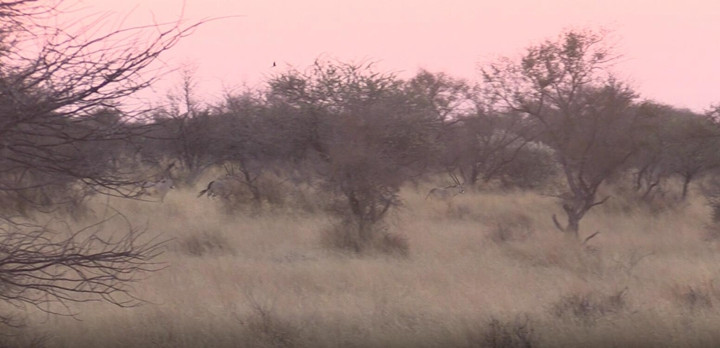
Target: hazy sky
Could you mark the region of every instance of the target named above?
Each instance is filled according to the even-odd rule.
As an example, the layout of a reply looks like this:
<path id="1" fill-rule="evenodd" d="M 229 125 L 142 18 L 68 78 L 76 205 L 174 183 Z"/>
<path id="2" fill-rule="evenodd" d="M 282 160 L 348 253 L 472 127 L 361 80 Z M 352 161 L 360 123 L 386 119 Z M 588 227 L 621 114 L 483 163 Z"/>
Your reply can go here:
<path id="1" fill-rule="evenodd" d="M 406 78 L 421 68 L 443 72 L 470 80 L 478 80 L 477 66 L 500 56 L 518 56 L 525 47 L 547 38 L 554 38 L 565 28 L 605 28 L 613 30 L 612 39 L 622 57 L 615 70 L 644 97 L 677 106 L 701 111 L 720 100 L 720 0 L 353 0 L 144 0 L 79 0 L 82 9 L 75 13 L 112 14 L 110 24 L 124 23 L 128 25 L 176 20 L 181 14 L 189 23 L 203 18 L 235 15 L 239 17 L 214 21 L 203 26 L 162 58 L 170 67 L 190 62 L 196 65 L 200 87 L 208 100 L 216 96 L 224 89 L 246 83 L 253 87 L 274 73 L 289 66 L 303 69 L 319 57 L 335 58 L 345 61 L 378 61 L 381 70 L 398 72 Z M 271 68 L 273 60 L 277 62 L 278 68 Z"/>

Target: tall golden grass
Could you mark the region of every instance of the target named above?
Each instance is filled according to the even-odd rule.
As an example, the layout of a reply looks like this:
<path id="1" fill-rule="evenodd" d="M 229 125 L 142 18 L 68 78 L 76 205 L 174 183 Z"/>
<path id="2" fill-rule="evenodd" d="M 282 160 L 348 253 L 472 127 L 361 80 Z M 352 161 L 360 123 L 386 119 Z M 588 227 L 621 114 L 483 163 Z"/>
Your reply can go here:
<path id="1" fill-rule="evenodd" d="M 147 224 L 149 232 L 170 240 L 161 260 L 169 266 L 135 285 L 134 294 L 148 302 L 138 308 L 120 308 L 102 303 L 75 304 L 76 318 L 51 316 L 29 310 L 28 327 L 5 339 L 8 344 L 34 344 L 50 347 L 411 347 L 575 347 L 609 346 L 697 347 L 720 346 L 720 257 L 718 240 L 706 238 L 711 227 L 710 210 L 699 197 L 657 214 L 613 200 L 591 211 L 581 224 L 582 235 L 601 232 L 585 244 L 567 239 L 555 229 L 550 216 L 562 213 L 552 197 L 526 192 L 502 193 L 485 192 L 463 194 L 449 203 L 424 200 L 426 190 L 405 189 L 402 193 L 404 204 L 388 221 L 388 229 L 409 241 L 409 255 L 401 256 L 378 253 L 355 254 L 322 247 L 321 234 L 336 222 L 332 215 L 287 208 L 227 215 L 216 200 L 196 199 L 196 190 L 176 190 L 167 195 L 164 204 L 115 199 L 109 203 L 139 224 Z"/>

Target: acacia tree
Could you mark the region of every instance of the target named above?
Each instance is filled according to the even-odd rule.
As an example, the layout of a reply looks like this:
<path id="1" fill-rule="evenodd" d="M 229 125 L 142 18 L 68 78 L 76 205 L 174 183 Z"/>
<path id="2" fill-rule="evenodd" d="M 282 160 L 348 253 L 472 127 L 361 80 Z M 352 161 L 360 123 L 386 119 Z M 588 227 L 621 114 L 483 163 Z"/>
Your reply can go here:
<path id="1" fill-rule="evenodd" d="M 650 102 L 646 102 L 641 105 L 641 112 L 649 116 L 648 126 L 642 132 L 640 137 L 643 141 L 641 149 L 635 154 L 632 165 L 636 168 L 635 179 L 635 187 L 640 191 L 642 199 L 649 199 L 655 191 L 659 191 L 662 180 L 676 174 L 682 181 L 681 200 L 686 199 L 691 182 L 699 177 L 720 167 L 720 156 L 717 151 L 720 146 L 720 130 L 710 115 L 701 115 L 685 109 L 679 109 Z"/>
<path id="2" fill-rule="evenodd" d="M 216 107 L 216 112 L 212 118 L 212 129 L 207 135 L 211 142 L 210 147 L 215 163 L 223 163 L 227 173 L 242 185 L 243 190 L 249 192 L 251 200 L 257 209 L 266 197 L 261 184 L 263 176 L 269 170 L 285 169 L 292 166 L 292 156 L 287 156 L 286 148 L 288 143 L 284 138 L 282 121 L 277 122 L 274 113 L 267 103 L 264 93 L 258 90 L 247 89 L 240 92 L 227 94 L 222 104 Z M 242 195 L 232 195 L 234 200 Z"/>
<path id="3" fill-rule="evenodd" d="M 466 80 L 454 78 L 443 73 L 433 73 L 426 70 L 420 70 L 417 74 L 404 84 L 404 89 L 408 96 L 412 104 L 433 114 L 433 117 L 439 126 L 449 126 L 459 121 L 459 119 L 475 112 L 477 106 L 473 99 L 474 95 L 473 89 Z"/>
<path id="4" fill-rule="evenodd" d="M 503 113 L 494 111 L 477 87 L 462 79 L 457 79 L 442 73 L 432 73 L 422 69 L 405 84 L 405 88 L 414 104 L 431 112 L 436 123 L 438 143 L 443 149 L 437 152 L 436 165 L 441 171 L 460 172 L 464 182 L 474 186 L 480 179 L 485 182 L 498 177 L 506 178 L 510 174 L 508 170 L 516 159 L 526 150 L 526 146 L 533 137 L 531 125 L 517 113 Z"/>
<path id="5" fill-rule="evenodd" d="M 672 172 L 669 163 L 673 158 L 668 151 L 672 143 L 672 137 L 674 121 L 671 114 L 672 108 L 651 102 L 645 102 L 639 107 L 639 111 L 647 115 L 653 120 L 638 136 L 644 141 L 642 147 L 634 155 L 629 165 L 634 170 L 633 174 L 634 187 L 641 200 L 647 202 L 651 200 L 657 193 L 662 191 L 662 184 L 665 179 L 671 176 Z"/>
<path id="6" fill-rule="evenodd" d="M 133 195 L 127 188 L 136 182 L 107 164 L 113 162 L 101 156 L 107 145 L 132 141 L 142 130 L 120 117 L 105 117 L 105 126 L 99 126 L 98 110 L 119 105 L 122 99 L 150 85 L 156 77 L 144 73 L 160 54 L 169 49 L 196 26 L 182 27 L 177 23 L 166 26 L 119 28 L 104 33 L 93 26 L 71 29 L 39 25 L 59 13 L 56 7 L 33 0 L 0 1 L 0 140 L 0 193 L 5 201 L 20 200 L 35 208 L 52 208 L 59 198 L 80 192 L 92 191 L 123 196 Z M 19 216 L 19 210 L 4 205 L 0 217 L 0 299 L 38 305 L 54 301 L 104 300 L 120 305 L 128 303 L 112 296 L 128 292 L 127 282 L 136 278 L 136 271 L 153 269 L 151 261 L 158 251 L 158 244 L 141 238 L 142 233 L 129 226 L 125 236 L 108 236 L 95 227 L 61 233 L 29 216 Z"/>
<path id="7" fill-rule="evenodd" d="M 210 150 L 211 140 L 208 136 L 211 130 L 211 116 L 209 110 L 203 107 L 196 96 L 197 84 L 195 73 L 195 67 L 186 64 L 180 71 L 180 84 L 167 95 L 167 104 L 154 112 L 154 122 L 162 131 L 155 137 L 165 150 L 165 154 L 180 163 L 180 168 L 184 173 L 183 178 L 186 184 L 192 185 L 201 172 L 214 163 Z"/>
<path id="8" fill-rule="evenodd" d="M 312 157 L 317 159 L 315 169 L 329 190 L 340 195 L 346 203 L 343 213 L 357 230 L 359 237 L 353 247 L 357 250 L 374 237 L 374 225 L 382 220 L 391 208 L 399 204 L 397 194 L 401 184 L 419 175 L 434 144 L 436 120 L 431 110 L 416 105 L 403 88 L 403 82 L 393 75 L 374 72 L 371 64 L 362 65 L 317 61 L 309 72 L 290 71 L 271 80 L 270 99 L 276 103 L 280 101 L 286 104 L 294 119 L 294 128 L 298 134 L 290 138 L 296 144 L 300 144 L 312 152 Z"/>
<path id="9" fill-rule="evenodd" d="M 558 40 L 545 42 L 528 48 L 522 58 L 517 61 L 507 58 L 482 69 L 485 85 L 490 96 L 498 106 L 509 111 L 520 112 L 537 125 L 540 131 L 540 139 L 554 149 L 556 159 L 563 171 L 568 191 L 562 195 L 562 207 L 568 220 L 564 226 L 553 215 L 553 220 L 559 229 L 577 238 L 580 221 L 591 208 L 605 202 L 608 197 L 598 199 L 597 194 L 599 186 L 618 170 L 638 148 L 633 132 L 641 122 L 633 102 L 636 96 L 632 90 L 615 79 L 609 72 L 609 66 L 616 58 L 611 49 L 604 44 L 604 35 L 589 31 L 568 31 L 561 34 Z"/>
<path id="10" fill-rule="evenodd" d="M 447 172 L 451 177 L 455 177 L 454 172 L 459 171 L 464 181 L 468 180 L 464 172 L 463 161 L 468 150 L 465 143 L 461 143 L 458 139 L 464 139 L 461 134 L 464 129 L 462 120 L 470 115 L 474 114 L 476 105 L 473 100 L 473 89 L 466 80 L 454 78 L 443 73 L 433 73 L 425 70 L 421 70 L 404 84 L 404 89 L 414 107 L 425 110 L 431 115 L 432 125 L 435 129 L 437 148 L 427 155 L 435 155 L 431 164 L 433 170 L 443 173 Z"/>
<path id="11" fill-rule="evenodd" d="M 675 110 L 672 122 L 666 126 L 671 127 L 668 138 L 670 142 L 665 154 L 669 156 L 668 167 L 671 172 L 680 176 L 682 181 L 681 199 L 686 199 L 691 182 L 704 174 L 720 167 L 720 129 L 706 117 L 692 113 L 688 111 L 682 112 Z"/>
<path id="12" fill-rule="evenodd" d="M 446 130 L 444 134 L 444 143 L 448 146 L 443 157 L 446 161 L 453 161 L 462 173 L 466 183 L 474 185 L 479 181 L 486 182 L 498 178 L 504 180 L 508 175 L 513 176 L 508 170 L 518 158 L 522 157 L 523 152 L 531 151 L 528 145 L 533 136 L 528 123 L 522 116 L 516 113 L 497 113 L 479 108 L 475 113 L 461 118 L 460 122 Z"/>

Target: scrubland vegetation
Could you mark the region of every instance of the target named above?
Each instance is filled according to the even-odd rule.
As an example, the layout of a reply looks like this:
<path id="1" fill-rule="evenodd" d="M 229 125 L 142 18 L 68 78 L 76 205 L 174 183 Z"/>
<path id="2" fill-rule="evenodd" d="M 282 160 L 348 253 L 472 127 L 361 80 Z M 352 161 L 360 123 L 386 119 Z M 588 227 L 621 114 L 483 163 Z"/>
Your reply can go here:
<path id="1" fill-rule="evenodd" d="M 318 207 L 289 206 L 256 213 L 245 211 L 227 216 L 215 200 L 197 199 L 195 190 L 172 191 L 163 204 L 132 201 L 113 201 L 132 221 L 147 222 L 149 230 L 170 239 L 160 260 L 168 267 L 133 285 L 135 295 L 149 302 L 137 308 L 126 309 L 99 302 L 73 306 L 78 318 L 56 317 L 30 310 L 30 326 L 20 331 L 23 339 L 41 338 L 47 347 L 101 346 L 106 347 L 147 346 L 189 347 L 206 346 L 305 346 L 309 347 L 428 346 L 546 347 L 551 346 L 712 346 L 718 343 L 717 327 L 720 292 L 718 285 L 718 239 L 714 237 L 709 208 L 699 197 L 654 214 L 644 207 L 626 207 L 619 197 L 587 216 L 587 230 L 602 232 L 582 246 L 564 236 L 555 229 L 549 215 L 559 212 L 554 198 L 530 192 L 472 192 L 457 198 L 451 205 L 424 200 L 424 190 L 402 189 L 403 208 L 389 218 L 388 230 L 405 242 L 388 246 L 393 251 L 358 254 L 326 246 L 322 240 L 337 218 L 314 209 Z"/>
<path id="2" fill-rule="evenodd" d="M 701 114 L 644 99 L 611 73 L 618 56 L 600 31 L 572 30 L 526 49 L 520 58 L 502 58 L 480 69 L 480 82 L 422 70 L 407 80 L 375 69 L 373 64 L 319 60 L 309 67 L 279 71 L 261 88 L 229 92 L 219 104 L 211 105 L 196 98 L 197 83 L 191 69 L 180 69 L 181 81 L 162 106 L 128 108 L 127 97 L 152 84 L 156 76 L 146 75 L 155 60 L 198 25 L 166 24 L 143 28 L 58 28 L 40 24 L 60 11 L 37 1 L 0 1 L 0 220 L 0 321 L 2 346 L 93 347 L 237 347 L 371 347 L 716 346 L 719 301 L 717 249 L 720 238 L 720 106 Z"/>

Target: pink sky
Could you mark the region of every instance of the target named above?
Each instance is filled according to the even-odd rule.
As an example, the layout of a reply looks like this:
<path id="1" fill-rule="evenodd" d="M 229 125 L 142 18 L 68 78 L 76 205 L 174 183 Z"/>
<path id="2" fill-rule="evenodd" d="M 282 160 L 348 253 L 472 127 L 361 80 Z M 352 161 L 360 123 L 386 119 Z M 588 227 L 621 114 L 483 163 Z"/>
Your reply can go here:
<path id="1" fill-rule="evenodd" d="M 203 18 L 236 15 L 241 16 L 207 23 L 162 58 L 171 68 L 188 62 L 197 66 L 197 75 L 204 100 L 216 100 L 223 89 L 244 84 L 255 86 L 274 73 L 289 66 L 303 69 L 319 56 L 349 61 L 379 61 L 380 70 L 399 72 L 402 77 L 412 76 L 419 68 L 443 72 L 470 80 L 478 80 L 477 65 L 500 56 L 517 56 L 526 47 L 547 38 L 553 38 L 565 28 L 607 28 L 613 30 L 612 38 L 623 57 L 615 71 L 633 85 L 642 97 L 701 112 L 720 99 L 720 0 L 444 0 L 375 0 L 353 1 L 329 0 L 184 0 L 184 16 L 189 23 Z M 113 24 L 123 20 L 129 25 L 176 20 L 183 9 L 182 0 L 78 0 L 83 13 L 112 13 Z M 162 90 L 171 83 L 165 81 L 158 89 Z M 274 60 L 279 68 L 270 68 Z"/>

